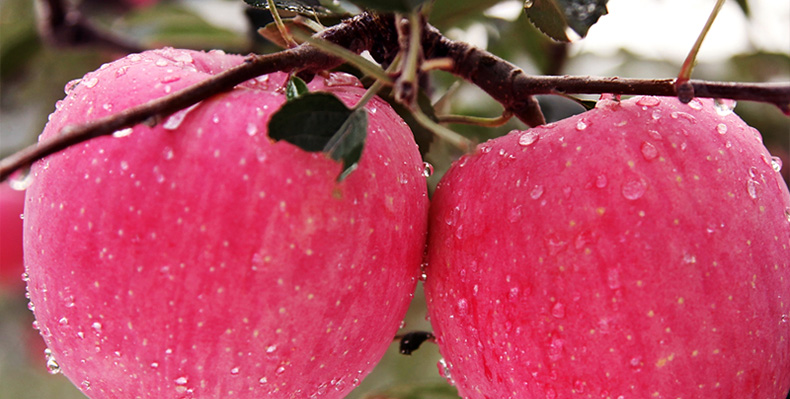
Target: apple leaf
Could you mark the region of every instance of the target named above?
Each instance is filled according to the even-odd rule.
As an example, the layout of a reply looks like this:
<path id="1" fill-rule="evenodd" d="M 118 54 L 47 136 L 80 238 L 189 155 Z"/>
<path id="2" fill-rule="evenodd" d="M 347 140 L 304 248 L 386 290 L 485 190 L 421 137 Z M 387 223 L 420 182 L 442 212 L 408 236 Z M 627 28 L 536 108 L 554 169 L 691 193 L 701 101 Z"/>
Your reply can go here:
<path id="1" fill-rule="evenodd" d="M 286 97 L 288 101 L 291 101 L 301 96 L 301 95 L 309 93 L 309 89 L 304 81 L 297 76 L 292 75 L 288 81 L 286 87 Z"/>
<path id="2" fill-rule="evenodd" d="M 371 10 L 386 12 L 397 12 L 408 13 L 425 3 L 426 3 L 426 0 L 352 0 L 353 3 L 361 7 Z"/>
<path id="3" fill-rule="evenodd" d="M 585 37 L 590 27 L 596 23 L 601 16 L 608 13 L 606 5 L 609 0 L 526 0 L 524 10 L 527 15 L 534 25 L 546 35 L 556 40 L 566 42 L 571 41 L 566 32 L 569 27 L 581 37 Z"/>
<path id="4" fill-rule="evenodd" d="M 274 0 L 275 6 L 279 9 L 300 14 L 311 15 L 316 14 L 321 16 L 357 14 L 361 11 L 358 8 L 349 2 L 344 0 L 339 1 L 327 0 Z M 258 8 L 263 8 L 268 9 L 268 5 L 267 0 L 244 0 L 248 5 Z"/>
<path id="5" fill-rule="evenodd" d="M 364 109 L 354 110 L 349 109 L 336 96 L 326 93 L 314 92 L 301 95 L 285 103 L 272 117 L 268 125 L 269 137 L 275 141 L 284 140 L 310 152 L 324 152 L 333 159 L 343 163 L 343 170 L 338 178 L 338 182 L 345 178 L 350 172 L 354 170 L 361 156 L 367 132 L 367 114 Z"/>

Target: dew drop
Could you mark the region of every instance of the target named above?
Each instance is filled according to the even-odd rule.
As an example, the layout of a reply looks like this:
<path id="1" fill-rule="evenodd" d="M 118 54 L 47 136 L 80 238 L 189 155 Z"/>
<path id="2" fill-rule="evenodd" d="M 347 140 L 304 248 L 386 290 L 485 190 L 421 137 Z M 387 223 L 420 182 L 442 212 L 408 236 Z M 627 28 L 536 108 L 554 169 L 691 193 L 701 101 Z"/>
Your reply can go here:
<path id="1" fill-rule="evenodd" d="M 661 117 L 662 116 L 660 111 L 658 110 L 653 110 L 651 114 L 651 118 L 654 120 L 659 120 Z"/>
<path id="2" fill-rule="evenodd" d="M 76 86 L 80 84 L 81 80 L 82 79 L 75 79 L 66 83 L 64 87 L 64 93 L 68 95 Z"/>
<path id="3" fill-rule="evenodd" d="M 683 258 L 683 262 L 687 264 L 695 264 L 697 260 L 696 261 L 696 257 L 692 254 L 686 253 L 684 253 Z"/>
<path id="4" fill-rule="evenodd" d="M 96 77 L 91 77 L 90 79 L 84 80 L 83 80 L 82 84 L 88 88 L 92 88 L 95 87 L 98 82 L 98 78 Z"/>
<path id="5" fill-rule="evenodd" d="M 588 126 L 587 122 L 583 119 L 581 119 L 577 122 L 576 126 L 576 130 L 578 131 L 582 131 L 585 130 Z"/>
<path id="6" fill-rule="evenodd" d="M 115 70 L 115 75 L 116 77 L 120 77 L 126 74 L 129 68 L 128 66 L 123 66 Z"/>
<path id="7" fill-rule="evenodd" d="M 714 106 L 717 112 L 721 116 L 725 116 L 731 114 L 734 110 L 737 104 L 736 100 L 724 99 L 714 99 Z"/>
<path id="8" fill-rule="evenodd" d="M 9 185 L 12 190 L 19 191 L 23 191 L 27 189 L 32 184 L 34 179 L 30 169 L 27 169 L 22 172 L 14 175 L 9 180 Z"/>
<path id="9" fill-rule="evenodd" d="M 280 366 L 275 370 L 275 374 L 280 375 L 284 373 L 285 372 L 285 368 L 284 366 Z"/>
<path id="10" fill-rule="evenodd" d="M 434 169 L 433 165 L 427 162 L 423 162 L 423 176 L 427 178 L 431 176 L 434 173 Z"/>
<path id="11" fill-rule="evenodd" d="M 551 313 L 556 318 L 563 318 L 565 315 L 565 307 L 562 303 L 558 302 L 553 306 Z"/>
<path id="12" fill-rule="evenodd" d="M 133 128 L 129 127 L 130 128 L 126 128 L 115 131 L 112 135 L 112 136 L 117 138 L 126 137 L 132 134 L 133 130 Z"/>
<path id="13" fill-rule="evenodd" d="M 641 146 L 641 152 L 644 158 L 644 159 L 649 161 L 654 159 L 658 156 L 658 152 L 655 146 L 648 142 L 643 142 Z"/>
<path id="14" fill-rule="evenodd" d="M 102 324 L 99 322 L 94 322 L 91 327 L 98 332 L 99 330 L 100 332 L 102 328 Z"/>
<path id="15" fill-rule="evenodd" d="M 753 179 L 749 179 L 748 181 L 747 179 L 747 191 L 749 195 L 752 199 L 757 199 L 759 196 L 760 183 Z"/>
<path id="16" fill-rule="evenodd" d="M 604 188 L 608 185 L 608 180 L 605 174 L 601 174 L 596 177 L 595 186 L 598 188 Z"/>
<path id="17" fill-rule="evenodd" d="M 641 106 L 646 107 L 651 107 L 659 105 L 661 101 L 658 97 L 650 96 L 643 96 L 638 99 L 636 103 Z"/>
<path id="18" fill-rule="evenodd" d="M 464 299 L 459 299 L 457 306 L 459 316 L 463 317 L 467 315 L 468 313 L 468 302 Z"/>
<path id="19" fill-rule="evenodd" d="M 788 208 L 786 208 L 784 212 L 785 212 L 785 217 L 788 222 L 790 222 L 790 207 Z"/>
<path id="20" fill-rule="evenodd" d="M 268 381 L 266 377 L 264 377 L 266 376 L 262 377 L 257 381 L 261 384 L 266 384 Z"/>
<path id="21" fill-rule="evenodd" d="M 726 124 L 722 123 L 719 123 L 716 128 L 717 132 L 722 135 L 726 134 L 728 129 Z"/>
<path id="22" fill-rule="evenodd" d="M 275 345 L 269 345 L 265 350 L 265 351 L 267 354 L 271 354 L 275 352 L 277 348 L 277 346 Z"/>
<path id="23" fill-rule="evenodd" d="M 166 130 L 176 130 L 182 123 L 186 117 L 198 104 L 196 104 L 181 110 L 173 114 L 166 120 L 162 126 Z"/>
<path id="24" fill-rule="evenodd" d="M 771 166 L 774 171 L 778 173 L 781 171 L 783 165 L 782 164 L 782 159 L 777 156 L 773 156 L 771 159 Z"/>
<path id="25" fill-rule="evenodd" d="M 520 146 L 531 146 L 539 140 L 539 133 L 536 131 L 530 130 L 525 132 L 520 136 L 518 141 Z"/>
<path id="26" fill-rule="evenodd" d="M 640 179 L 638 180 L 631 180 L 625 183 L 622 187 L 621 192 L 624 198 L 628 200 L 636 200 L 642 197 L 646 190 L 646 183 Z"/>
<path id="27" fill-rule="evenodd" d="M 142 60 L 142 56 L 139 54 L 132 54 L 128 56 L 127 55 L 127 59 L 132 62 L 138 62 Z"/>
<path id="28" fill-rule="evenodd" d="M 688 106 L 693 109 L 696 110 L 701 110 L 703 106 L 701 102 L 697 99 L 695 98 L 688 102 Z"/>
<path id="29" fill-rule="evenodd" d="M 685 119 L 692 123 L 696 123 L 696 117 L 688 113 L 680 111 L 673 111 L 669 116 L 673 119 Z"/>
<path id="30" fill-rule="evenodd" d="M 535 200 L 539 199 L 542 196 L 544 192 L 544 186 L 542 185 L 535 185 L 531 191 L 530 193 L 530 197 Z"/>
<path id="31" fill-rule="evenodd" d="M 179 53 L 175 55 L 172 57 L 174 61 L 185 63 L 194 63 L 193 59 L 189 53 L 183 52 L 179 52 Z"/>
<path id="32" fill-rule="evenodd" d="M 240 370 L 239 367 L 235 367 L 231 369 L 230 372 L 233 375 L 238 375 Z"/>
<path id="33" fill-rule="evenodd" d="M 253 136 L 258 133 L 258 128 L 256 124 L 251 122 L 252 123 L 248 123 L 246 128 L 246 132 L 249 136 Z"/>
<path id="34" fill-rule="evenodd" d="M 177 75 L 165 75 L 160 81 L 162 84 L 175 82 L 179 80 L 180 80 L 181 77 Z"/>
<path id="35" fill-rule="evenodd" d="M 155 63 L 155 65 L 162 67 L 166 66 L 168 65 L 168 61 L 164 58 L 159 58 Z"/>
<path id="36" fill-rule="evenodd" d="M 174 152 L 172 148 L 167 146 L 163 149 L 163 155 L 164 159 L 168 160 L 172 160 L 174 157 Z"/>
<path id="37" fill-rule="evenodd" d="M 54 375 L 55 374 L 60 374 L 61 370 L 60 366 L 49 348 L 46 348 L 44 351 L 46 363 L 46 367 L 49 373 Z"/>
<path id="38" fill-rule="evenodd" d="M 451 368 L 449 364 L 445 361 L 446 360 L 442 358 L 438 361 L 437 366 L 439 370 L 439 374 L 447 380 L 451 385 L 455 385 L 455 382 L 452 377 L 451 372 Z"/>

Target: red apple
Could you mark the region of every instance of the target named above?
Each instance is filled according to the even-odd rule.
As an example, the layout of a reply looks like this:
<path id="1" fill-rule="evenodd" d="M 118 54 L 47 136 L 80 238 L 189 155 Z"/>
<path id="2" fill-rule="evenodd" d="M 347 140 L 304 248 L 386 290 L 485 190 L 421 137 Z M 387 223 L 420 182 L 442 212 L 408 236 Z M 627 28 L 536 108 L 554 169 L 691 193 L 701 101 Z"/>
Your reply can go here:
<path id="1" fill-rule="evenodd" d="M 712 100 L 694 100 L 687 105 L 671 98 L 640 97 L 621 102 L 603 101 L 592 111 L 550 125 L 501 137 L 481 145 L 476 153 L 460 159 L 444 177 L 433 198 L 429 220 L 429 247 L 426 290 L 430 318 L 448 371 L 463 398 L 784 398 L 790 388 L 790 195 L 758 133 L 733 114 L 715 108 Z"/>
<path id="2" fill-rule="evenodd" d="M 21 216 L 23 212 L 25 195 L 24 191 L 15 190 L 7 183 L 2 183 L 0 187 L 0 291 L 6 291 L 20 293 L 24 291 L 24 283 L 21 276 L 24 271 L 22 245 L 22 221 Z"/>
<path id="3" fill-rule="evenodd" d="M 91 398 L 343 398 L 375 365 L 390 344 L 411 300 L 424 249 L 428 202 L 421 158 L 409 129 L 386 103 L 376 98 L 366 106 L 369 115 L 368 136 L 358 168 L 339 183 L 340 164 L 322 153 L 310 153 L 284 141 L 274 142 L 267 137 L 267 120 L 284 103 L 286 74 L 278 73 L 257 78 L 168 118 L 155 128 L 140 126 L 72 147 L 38 162 L 32 170 L 34 180 L 27 192 L 25 215 L 25 251 L 31 300 L 40 331 L 63 373 Z M 61 128 L 114 113 L 177 90 L 244 61 L 242 56 L 168 49 L 130 55 L 90 73 L 70 88 L 42 134 L 42 139 L 57 135 Z M 356 102 L 366 91 L 355 78 L 342 74 L 313 80 L 310 89 L 332 92 L 348 104 Z"/>

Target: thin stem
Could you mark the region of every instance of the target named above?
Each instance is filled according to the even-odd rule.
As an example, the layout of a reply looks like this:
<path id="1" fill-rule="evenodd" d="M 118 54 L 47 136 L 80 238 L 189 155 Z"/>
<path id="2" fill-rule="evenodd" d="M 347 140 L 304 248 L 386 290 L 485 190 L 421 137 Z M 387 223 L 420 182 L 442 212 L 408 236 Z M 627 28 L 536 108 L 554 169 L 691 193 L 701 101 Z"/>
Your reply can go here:
<path id="1" fill-rule="evenodd" d="M 506 111 L 501 115 L 494 118 L 480 117 L 464 115 L 443 115 L 437 116 L 439 123 L 448 124 L 465 124 L 488 127 L 498 127 L 503 125 L 511 119 L 513 115 L 511 112 Z"/>
<path id="2" fill-rule="evenodd" d="M 282 20 L 280 16 L 276 6 L 273 0 L 267 0 L 268 8 L 273 18 L 275 24 L 283 39 L 289 48 L 296 47 L 298 44 L 288 30 Z"/>
<path id="3" fill-rule="evenodd" d="M 678 82 L 684 82 L 689 80 L 693 69 L 696 62 L 696 58 L 702 44 L 714 21 L 722 7 L 725 1 L 726 0 L 717 0 L 717 1 L 702 30 L 695 43 L 686 58 L 681 68 L 678 78 Z"/>
<path id="4" fill-rule="evenodd" d="M 418 107 L 411 112 L 417 122 L 440 138 L 446 141 L 463 152 L 470 152 L 474 146 L 472 141 L 446 127 L 435 122 L 421 111 Z"/>
<path id="5" fill-rule="evenodd" d="M 293 33 L 296 38 L 305 42 L 329 55 L 343 60 L 353 65 L 365 74 L 388 84 L 392 84 L 392 78 L 379 66 L 356 53 L 333 43 L 295 30 Z"/>

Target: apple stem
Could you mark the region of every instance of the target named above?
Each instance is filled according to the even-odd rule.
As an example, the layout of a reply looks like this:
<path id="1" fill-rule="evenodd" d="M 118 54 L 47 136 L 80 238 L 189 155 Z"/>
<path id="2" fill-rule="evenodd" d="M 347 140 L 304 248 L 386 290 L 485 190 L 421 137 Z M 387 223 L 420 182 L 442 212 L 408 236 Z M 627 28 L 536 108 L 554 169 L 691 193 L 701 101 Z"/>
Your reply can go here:
<path id="1" fill-rule="evenodd" d="M 419 106 L 412 110 L 412 114 L 418 123 L 438 137 L 444 140 L 464 153 L 469 152 L 474 148 L 473 142 L 465 137 L 454 131 L 434 121 L 419 109 Z"/>

